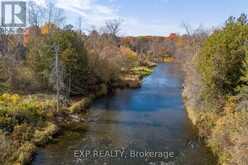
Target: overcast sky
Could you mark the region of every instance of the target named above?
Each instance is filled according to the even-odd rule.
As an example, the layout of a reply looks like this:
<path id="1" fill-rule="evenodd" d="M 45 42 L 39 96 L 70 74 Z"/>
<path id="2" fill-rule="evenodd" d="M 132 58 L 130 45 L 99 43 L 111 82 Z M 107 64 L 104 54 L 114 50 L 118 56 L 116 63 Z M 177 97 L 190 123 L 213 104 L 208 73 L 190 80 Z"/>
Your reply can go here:
<path id="1" fill-rule="evenodd" d="M 53 0 L 56 4 L 57 7 L 64 9 L 67 17 L 67 23 L 76 24 L 80 15 L 83 21 L 81 26 L 86 29 L 93 25 L 98 28 L 103 25 L 106 20 L 115 19 L 123 19 L 121 35 L 161 35 L 163 36 L 173 32 L 181 33 L 185 32 L 182 26 L 183 22 L 191 25 L 194 27 L 201 25 L 206 28 L 210 28 L 222 25 L 229 16 L 237 16 L 241 13 L 248 13 L 248 0 Z M 46 0 L 34 0 L 40 5 L 44 5 Z"/>

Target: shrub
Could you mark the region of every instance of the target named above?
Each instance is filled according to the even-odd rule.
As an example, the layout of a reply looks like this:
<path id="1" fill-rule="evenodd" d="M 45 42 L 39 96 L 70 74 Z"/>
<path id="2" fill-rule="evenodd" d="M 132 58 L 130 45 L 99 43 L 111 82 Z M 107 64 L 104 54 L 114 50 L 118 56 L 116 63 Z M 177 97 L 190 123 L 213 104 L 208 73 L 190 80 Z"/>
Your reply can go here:
<path id="1" fill-rule="evenodd" d="M 32 96 L 24 97 L 21 96 L 16 94 L 4 94 L 0 96 L 0 127 L 6 130 L 12 131 L 15 125 L 21 124 L 24 123 L 30 123 L 35 125 L 46 118 L 48 118 L 49 112 L 53 112 L 53 109 L 55 109 L 55 100 L 51 99 L 52 100 L 42 100 L 37 97 Z"/>
<path id="2" fill-rule="evenodd" d="M 70 108 L 69 106 L 69 111 L 72 113 L 79 113 L 85 111 L 90 105 L 92 101 L 90 98 L 84 98 L 79 101 L 75 103 L 74 102 Z"/>
<path id="3" fill-rule="evenodd" d="M 248 134 L 248 127 L 247 129 L 248 121 L 248 113 L 246 112 L 237 112 L 233 113 L 228 113 L 217 121 L 216 126 L 213 130 L 212 134 L 210 138 L 209 143 L 215 154 L 219 155 L 220 161 L 221 163 L 234 164 L 247 164 L 248 162 L 247 156 Z"/>
<path id="4" fill-rule="evenodd" d="M 49 140 L 51 136 L 57 132 L 58 130 L 57 126 L 52 123 L 47 122 L 50 118 L 50 114 L 53 113 L 54 114 L 55 105 L 55 100 L 50 97 L 44 95 L 26 96 L 21 96 L 21 95 L 5 93 L 6 94 L 0 95 L 0 150 L 6 152 L 0 152 L 0 164 L 25 164 L 29 162 L 33 153 L 35 149 L 35 146 L 32 142 L 36 144 L 43 144 Z"/>
<path id="5" fill-rule="evenodd" d="M 217 30 L 208 38 L 200 52 L 197 63 L 200 75 L 206 88 L 204 91 L 203 96 L 206 101 L 212 100 L 212 103 L 226 96 L 232 95 L 236 94 L 235 89 L 241 84 L 240 79 L 243 74 L 243 64 L 245 57 L 246 52 L 244 46 L 248 39 L 248 24 L 241 22 L 240 19 L 229 19 L 226 24 L 224 28 Z"/>
<path id="6" fill-rule="evenodd" d="M 138 65 L 139 60 L 138 57 L 137 53 L 133 51 L 129 48 L 121 46 L 123 47 L 120 48 L 121 54 L 122 52 L 124 64 L 126 68 L 132 67 Z"/>

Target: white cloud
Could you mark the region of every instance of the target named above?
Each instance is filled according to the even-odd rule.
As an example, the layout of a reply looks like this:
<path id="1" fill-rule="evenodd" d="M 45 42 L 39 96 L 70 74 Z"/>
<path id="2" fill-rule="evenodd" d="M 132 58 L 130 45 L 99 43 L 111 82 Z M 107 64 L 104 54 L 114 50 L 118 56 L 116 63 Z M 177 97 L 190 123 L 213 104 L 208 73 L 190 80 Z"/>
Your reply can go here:
<path id="1" fill-rule="evenodd" d="M 82 17 L 85 22 L 89 25 L 93 25 L 97 27 L 103 26 L 102 25 L 106 22 L 104 21 L 112 19 L 116 19 L 119 17 L 117 13 L 117 10 L 110 6 L 102 5 L 99 4 L 95 1 L 97 0 L 54 0 L 55 6 L 64 10 L 67 12 L 72 12 Z M 43 4 L 47 3 L 50 0 L 33 0 L 39 5 L 45 6 Z"/>
<path id="2" fill-rule="evenodd" d="M 54 0 L 55 4 L 58 8 L 64 9 L 65 11 L 72 12 L 81 16 L 83 20 L 84 26 L 94 26 L 97 28 L 101 28 L 99 27 L 103 26 L 107 19 L 108 20 L 115 19 L 119 19 L 123 20 L 122 28 L 122 32 L 120 32 L 124 35 L 145 35 L 149 34 L 154 35 L 167 35 L 169 32 L 174 31 L 179 31 L 178 27 L 174 27 L 170 26 L 164 24 L 159 21 L 155 22 L 143 22 L 140 20 L 136 18 L 132 17 L 124 17 L 119 15 L 118 9 L 115 8 L 117 7 L 112 6 L 116 0 L 109 0 L 109 1 L 111 5 L 104 5 L 100 4 L 95 0 Z M 44 4 L 46 0 L 33 0 L 35 1 L 39 4 Z M 158 0 L 161 2 L 167 2 L 170 0 Z"/>
<path id="3" fill-rule="evenodd" d="M 64 9 L 69 9 L 69 11 L 72 7 L 73 8 L 80 12 L 89 10 L 92 8 L 92 2 L 94 1 L 90 0 L 56 0 L 55 2 L 56 6 Z"/>
<path id="4" fill-rule="evenodd" d="M 136 18 L 126 18 L 122 26 L 123 31 L 123 35 L 137 36 L 140 35 L 155 35 L 166 36 L 170 34 L 172 32 L 181 33 L 182 31 L 181 27 L 176 25 L 167 24 L 158 20 L 156 20 L 148 22 L 144 22 Z"/>

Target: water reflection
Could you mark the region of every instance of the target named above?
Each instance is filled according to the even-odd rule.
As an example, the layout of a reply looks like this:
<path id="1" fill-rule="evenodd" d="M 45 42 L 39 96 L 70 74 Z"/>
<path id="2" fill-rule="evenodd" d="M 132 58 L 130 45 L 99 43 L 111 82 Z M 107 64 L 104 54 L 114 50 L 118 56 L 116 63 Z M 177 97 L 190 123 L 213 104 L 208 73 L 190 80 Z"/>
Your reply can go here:
<path id="1" fill-rule="evenodd" d="M 213 164 L 210 160 L 211 156 L 207 152 L 206 148 L 199 144 L 195 137 L 194 132 L 185 112 L 181 95 L 181 77 L 172 64 L 162 64 L 157 67 L 152 75 L 144 79 L 141 89 L 119 91 L 116 95 L 103 98 L 96 101 L 92 107 L 87 117 L 88 125 L 88 130 L 81 133 L 79 137 L 74 135 L 63 137 L 58 144 L 49 145 L 47 148 L 40 150 L 32 165 L 56 165 L 69 164 L 101 165 L 106 164 L 117 165 L 162 164 L 170 161 L 176 164 L 202 165 Z M 75 158 L 73 154 L 75 150 L 79 150 L 84 151 L 88 150 L 107 151 L 120 150 L 120 149 L 128 153 L 133 150 L 141 152 L 145 151 L 158 152 L 172 152 L 175 154 L 173 158 L 167 159 L 155 157 L 156 158 L 145 158 L 141 157 L 135 158 L 125 157 L 111 158 L 107 157 L 101 158 L 92 157 L 76 162 Z"/>

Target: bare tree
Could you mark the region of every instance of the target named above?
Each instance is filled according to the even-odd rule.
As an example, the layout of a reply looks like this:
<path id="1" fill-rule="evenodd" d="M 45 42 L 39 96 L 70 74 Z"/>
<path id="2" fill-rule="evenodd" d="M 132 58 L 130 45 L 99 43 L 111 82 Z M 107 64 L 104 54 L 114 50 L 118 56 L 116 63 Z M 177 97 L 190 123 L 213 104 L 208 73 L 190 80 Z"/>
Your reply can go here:
<path id="1" fill-rule="evenodd" d="M 190 25 L 184 22 L 183 21 L 182 26 L 185 30 L 186 31 L 186 35 L 190 36 L 191 35 L 193 34 L 193 31 Z"/>
<path id="2" fill-rule="evenodd" d="M 199 52 L 197 52 L 202 45 L 203 43 L 202 41 L 209 35 L 210 31 L 203 28 L 203 26 L 201 25 L 195 29 L 194 29 L 189 25 L 185 23 L 184 22 L 182 26 L 184 27 L 184 28 L 186 32 L 186 36 L 187 40 L 192 47 L 194 52 L 193 53 L 193 54 L 197 54 Z"/>
<path id="3" fill-rule="evenodd" d="M 108 37 L 113 40 L 114 43 L 118 43 L 119 40 L 118 35 L 121 29 L 120 28 L 121 24 L 121 20 L 113 19 L 115 20 L 110 20 L 105 22 L 105 26 L 103 28 L 103 33 L 104 33 L 106 37 Z"/>
<path id="4" fill-rule="evenodd" d="M 16 72 L 18 67 L 19 61 L 18 56 L 20 53 L 18 47 L 20 44 L 20 38 L 15 36 L 12 34 L 8 33 L 6 29 L 4 28 L 0 28 L 0 69 L 1 71 L 0 76 L 0 80 L 6 81 L 10 83 L 11 84 L 15 84 L 16 76 Z"/>
<path id="5" fill-rule="evenodd" d="M 6 29 L 4 28 L 0 28 L 0 54 L 1 52 L 0 57 L 6 56 L 5 55 L 8 50 L 7 51 L 8 47 L 9 39 L 9 34 L 6 33 Z"/>
<path id="6" fill-rule="evenodd" d="M 188 99 L 187 104 L 192 108 L 196 107 L 200 110 L 204 109 L 204 105 L 199 103 L 202 103 L 201 91 L 203 90 L 204 86 L 202 82 L 201 76 L 199 74 L 195 64 L 195 61 L 203 44 L 209 33 L 208 31 L 203 29 L 202 26 L 197 27 L 199 28 L 194 29 L 189 26 L 189 25 L 185 24 L 183 25 L 186 31 L 186 35 L 185 35 L 181 37 L 183 44 L 177 44 L 176 55 L 177 63 L 182 66 L 181 67 L 185 74 L 184 87 L 183 95 L 187 97 Z"/>
<path id="7" fill-rule="evenodd" d="M 121 21 L 119 20 L 115 20 L 117 19 L 113 20 L 106 21 L 105 26 L 105 32 L 114 36 L 117 36 L 120 31 Z"/>

